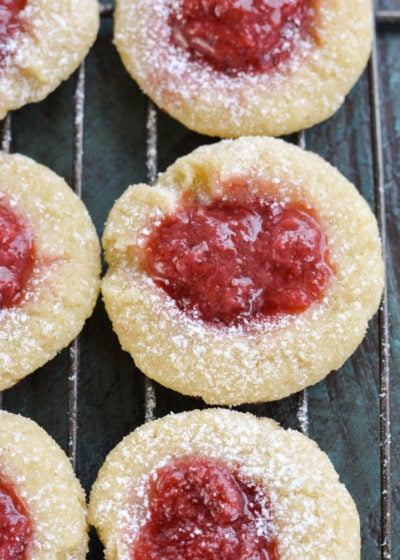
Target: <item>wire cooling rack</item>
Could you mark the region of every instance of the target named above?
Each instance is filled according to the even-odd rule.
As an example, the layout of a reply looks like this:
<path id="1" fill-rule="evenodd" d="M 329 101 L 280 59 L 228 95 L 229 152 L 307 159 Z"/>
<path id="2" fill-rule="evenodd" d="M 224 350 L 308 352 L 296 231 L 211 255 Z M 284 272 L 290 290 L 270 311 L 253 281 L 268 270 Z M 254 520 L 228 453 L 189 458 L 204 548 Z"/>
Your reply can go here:
<path id="1" fill-rule="evenodd" d="M 362 560 L 377 558 L 384 560 L 395 560 L 400 552 L 400 543 L 393 543 L 393 536 L 398 534 L 393 529 L 394 510 L 398 511 L 400 504 L 396 501 L 400 489 L 392 484 L 395 474 L 398 480 L 398 468 L 392 468 L 392 451 L 397 452 L 397 447 L 392 449 L 391 426 L 391 410 L 392 358 L 390 343 L 392 330 L 390 320 L 389 290 L 386 289 L 380 307 L 376 331 L 378 353 L 377 368 L 379 411 L 375 419 L 379 425 L 380 479 L 380 514 L 376 517 L 381 528 L 364 537 L 376 542 L 377 556 L 373 557 L 363 549 Z M 385 183 L 385 170 L 387 166 L 383 144 L 383 124 L 381 95 L 382 69 L 379 59 L 380 54 L 379 43 L 382 34 L 400 35 L 400 10 L 377 10 L 375 15 L 377 32 L 367 73 L 364 79 L 368 85 L 371 154 L 369 163 L 374 180 L 373 201 L 382 239 L 383 251 L 388 265 L 391 249 L 387 234 Z M 64 356 L 68 363 L 68 401 L 66 405 L 68 424 L 65 446 L 75 469 L 79 460 L 80 414 L 78 407 L 80 400 L 80 384 L 82 376 L 81 353 L 81 340 L 79 336 L 69 347 L 68 355 Z M 73 100 L 74 121 L 73 126 L 73 173 L 70 181 L 75 192 L 81 197 L 85 174 L 85 120 L 91 99 L 87 99 L 85 62 L 76 73 Z M 159 135 L 160 113 L 152 102 L 148 101 L 145 144 L 146 175 L 149 183 L 154 183 L 158 172 L 160 140 Z M 141 419 L 133 422 L 148 421 L 158 416 L 158 400 L 156 384 L 144 377 L 138 391 L 143 397 L 142 403 L 143 411 Z M 306 389 L 291 400 L 294 411 L 294 425 L 304 433 L 308 435 L 310 411 L 309 395 Z M 16 139 L 13 129 L 12 117 L 8 116 L 3 122 L 2 149 L 7 152 L 13 149 Z M 27 393 L 40 389 L 40 381 L 37 385 L 29 383 L 19 394 L 16 401 L 11 398 L 9 407 L 5 397 L 5 407 L 25 412 L 26 406 L 17 404 Z M 101 4 L 102 25 L 109 24 L 113 13 L 113 4 Z M 294 139 L 300 147 L 307 148 L 309 132 L 301 131 Z M 91 548 L 90 559 L 99 560 L 102 556 L 101 549 L 98 544 Z M 199 402 L 185 401 L 184 408 L 195 408 Z M 85 485 L 89 485 L 97 474 L 91 470 Z M 97 464 L 101 464 L 105 457 L 97 457 Z M 395 292 L 391 297 L 396 301 L 399 296 Z M 94 446 L 93 453 L 98 454 L 99 450 Z M 111 40 L 111 34 L 106 32 L 107 39 Z M 192 142 L 201 143 L 200 137 Z M 85 443 L 91 439 L 85 436 Z M 51 427 L 51 418 L 47 421 Z M 400 389 L 395 388 L 395 395 Z"/>

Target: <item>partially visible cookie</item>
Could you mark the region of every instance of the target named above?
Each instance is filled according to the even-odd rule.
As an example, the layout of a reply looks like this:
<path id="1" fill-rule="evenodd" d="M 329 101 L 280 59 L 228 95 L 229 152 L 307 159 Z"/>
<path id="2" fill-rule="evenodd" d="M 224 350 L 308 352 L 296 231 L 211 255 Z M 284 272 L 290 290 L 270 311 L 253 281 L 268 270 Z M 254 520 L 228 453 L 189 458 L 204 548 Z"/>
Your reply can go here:
<path id="1" fill-rule="evenodd" d="M 51 437 L 33 421 L 21 416 L 1 411 L 0 416 L 0 507 L 2 536 L 0 544 L 0 557 L 16 560 L 69 560 L 85 560 L 88 546 L 85 496 L 66 455 Z"/>
<path id="2" fill-rule="evenodd" d="M 16 0 L 2 3 L 0 18 L 1 27 L 0 34 L 0 118 L 4 117 L 8 111 L 19 108 L 25 104 L 42 100 L 64 80 L 68 78 L 83 60 L 97 35 L 99 24 L 99 8 L 97 0 Z"/>
<path id="3" fill-rule="evenodd" d="M 93 224 L 83 203 L 73 192 L 63 179 L 45 167 L 24 156 L 0 154 L 0 390 L 7 388 L 48 361 L 60 350 L 69 344 L 80 332 L 86 320 L 92 313 L 99 292 L 100 258 L 100 244 Z"/>
<path id="4" fill-rule="evenodd" d="M 372 4 L 370 0 L 254 0 L 250 2 L 235 2 L 224 0 L 117 0 L 115 16 L 115 42 L 125 67 L 143 90 L 162 109 L 191 129 L 211 136 L 234 137 L 245 135 L 267 135 L 278 136 L 309 127 L 330 117 L 340 106 L 365 67 L 370 54 L 372 29 Z"/>
<path id="5" fill-rule="evenodd" d="M 245 137 L 199 148 L 176 161 L 166 172 L 160 175 L 155 186 L 137 185 L 128 188 L 112 209 L 105 228 L 103 242 L 109 269 L 102 283 L 102 291 L 107 311 L 123 348 L 130 353 L 141 371 L 162 384 L 184 394 L 201 397 L 208 403 L 225 405 L 279 399 L 317 382 L 332 370 L 338 369 L 357 347 L 365 333 L 368 321 L 377 310 L 383 287 L 383 267 L 377 223 L 367 203 L 352 184 L 320 157 L 277 139 L 258 137 Z"/>
<path id="6" fill-rule="evenodd" d="M 257 558 L 268 558 L 272 560 L 318 560 L 325 557 L 331 560 L 360 560 L 360 532 L 358 515 L 350 495 L 341 483 L 328 457 L 310 440 L 296 431 L 284 430 L 271 420 L 257 418 L 251 415 L 220 409 L 209 409 L 172 415 L 142 426 L 128 436 L 111 451 L 100 471 L 91 493 L 89 509 L 89 522 L 95 526 L 104 545 L 106 560 L 138 560 L 161 557 L 166 560 L 201 559 L 223 560 Z"/>

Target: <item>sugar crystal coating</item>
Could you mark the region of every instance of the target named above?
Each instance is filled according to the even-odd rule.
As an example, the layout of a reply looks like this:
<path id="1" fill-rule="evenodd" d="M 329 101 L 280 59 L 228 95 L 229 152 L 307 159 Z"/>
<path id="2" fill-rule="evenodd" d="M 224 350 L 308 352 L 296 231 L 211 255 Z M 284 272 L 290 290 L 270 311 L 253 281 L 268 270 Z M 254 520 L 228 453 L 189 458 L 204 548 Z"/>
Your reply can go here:
<path id="1" fill-rule="evenodd" d="M 108 560 L 132 560 L 132 553 L 139 534 L 148 521 L 151 507 L 149 493 L 158 473 L 187 458 L 207 459 L 214 464 L 221 465 L 237 478 L 258 488 L 267 500 L 269 510 L 263 509 L 263 520 L 259 526 L 259 536 L 264 536 L 276 542 L 279 560 L 312 560 L 326 558 L 330 560 L 360 560 L 360 540 L 358 515 L 351 497 L 339 480 L 329 459 L 312 441 L 295 431 L 282 429 L 271 420 L 224 409 L 211 408 L 172 415 L 143 425 L 127 436 L 111 451 L 101 469 L 91 492 L 89 508 L 89 520 L 96 528 L 105 547 L 105 555 Z M 238 504 L 241 500 L 235 490 L 231 495 L 232 504 Z M 229 516 L 232 511 L 229 507 L 225 513 Z"/>
<path id="2" fill-rule="evenodd" d="M 372 8 L 370 0 L 322 0 L 301 3 L 297 0 L 268 0 L 259 5 L 275 7 L 270 17 L 280 26 L 280 10 L 293 10 L 300 15 L 285 32 L 285 41 L 277 47 L 277 56 L 257 58 L 257 36 L 263 42 L 264 31 L 261 25 L 256 33 L 245 25 L 236 27 L 232 39 L 236 48 L 224 43 L 222 50 L 232 68 L 228 71 L 215 66 L 220 60 L 211 28 L 224 24 L 228 17 L 217 17 L 227 4 L 222 0 L 185 1 L 177 0 L 117 0 L 115 15 L 115 43 L 127 70 L 143 90 L 162 109 L 191 129 L 214 136 L 235 137 L 246 135 L 261 135 L 278 136 L 311 126 L 328 118 L 337 110 L 365 67 L 370 54 L 372 31 Z M 249 60 L 250 72 L 240 60 L 235 60 L 235 53 L 241 53 L 240 41 L 250 42 L 250 50 L 255 49 Z M 258 1 L 228 2 L 234 12 L 251 14 Z M 197 10 L 203 11 L 204 30 L 195 17 L 184 20 L 185 7 L 197 17 Z M 264 63 L 268 66 L 266 71 L 259 70 Z M 256 30 L 259 23 L 254 21 Z M 214 62 L 207 61 L 211 56 Z"/>
<path id="3" fill-rule="evenodd" d="M 34 257 L 30 273 L 25 278 L 25 286 L 18 296 L 18 302 L 10 306 L 0 306 L 0 390 L 6 389 L 45 363 L 76 337 L 83 327 L 85 320 L 91 313 L 98 295 L 100 268 L 100 252 L 99 241 L 93 224 L 83 203 L 63 180 L 47 168 L 22 155 L 0 153 L 0 206 L 12 211 L 26 228 L 33 243 Z M 8 231 L 3 229 L 0 237 Z"/>
<path id="4" fill-rule="evenodd" d="M 97 0 L 14 0 L 1 0 L 0 7 L 0 118 L 4 118 L 7 112 L 18 108 L 25 104 L 42 100 L 64 80 L 68 78 L 84 58 L 95 39 L 99 24 L 99 6 Z"/>
<path id="5" fill-rule="evenodd" d="M 73 471 L 70 461 L 64 452 L 49 435 L 32 420 L 16 414 L 0 411 L 0 468 L 1 478 L 23 504 L 24 511 L 29 519 L 30 534 L 21 558 L 12 556 L 0 556 L 4 560 L 51 560 L 59 559 L 70 560 L 82 560 L 86 558 L 88 541 L 86 515 L 86 506 L 84 493 Z M 17 508 L 21 507 L 15 502 Z"/>
<path id="6" fill-rule="evenodd" d="M 108 219 L 103 239 L 109 269 L 101 285 L 107 311 L 123 348 L 132 354 L 138 368 L 150 377 L 181 393 L 201 397 L 211 404 L 233 404 L 279 399 L 318 381 L 330 371 L 339 368 L 363 339 L 369 320 L 378 308 L 383 286 L 383 266 L 377 222 L 367 203 L 343 175 L 316 155 L 279 140 L 263 137 L 245 137 L 202 147 L 175 162 L 166 172 L 160 175 L 155 186 L 137 185 L 130 187 L 116 203 Z M 245 321 L 223 327 L 201 321 L 183 311 L 179 306 L 141 265 L 146 240 L 154 227 L 161 223 L 165 217 L 181 210 L 186 200 L 197 199 L 206 205 L 225 196 L 227 201 L 235 198 L 235 189 L 227 189 L 227 185 L 233 185 L 245 180 L 249 197 L 275 196 L 289 204 L 301 201 L 311 213 L 315 212 L 326 236 L 330 264 L 335 273 L 321 297 L 300 313 L 276 317 L 274 321 Z"/>

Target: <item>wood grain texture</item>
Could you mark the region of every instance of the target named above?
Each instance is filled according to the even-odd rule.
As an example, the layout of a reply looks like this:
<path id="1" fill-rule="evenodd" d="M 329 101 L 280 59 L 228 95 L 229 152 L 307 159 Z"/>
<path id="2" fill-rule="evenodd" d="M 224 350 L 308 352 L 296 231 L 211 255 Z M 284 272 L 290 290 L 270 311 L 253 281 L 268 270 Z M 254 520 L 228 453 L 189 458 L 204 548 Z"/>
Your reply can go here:
<path id="1" fill-rule="evenodd" d="M 380 560 L 380 524 L 379 357 L 378 323 L 375 317 L 361 346 L 343 368 L 309 390 L 310 435 L 330 457 L 357 504 L 362 522 L 362 560 Z M 132 183 L 146 180 L 146 125 L 148 101 L 124 70 L 112 42 L 112 20 L 103 17 L 100 35 L 86 62 L 86 92 L 83 181 L 83 197 L 100 235 L 113 201 Z M 87 323 L 80 340 L 81 364 L 78 386 L 79 393 L 77 473 L 88 492 L 107 453 L 124 436 L 144 421 L 144 380 L 128 355 L 121 350 L 100 300 L 93 316 Z M 400 309 L 399 302 L 400 204 L 399 195 L 400 173 L 400 96 L 400 25 L 381 25 L 378 30 L 379 62 L 382 112 L 388 245 L 386 255 L 391 336 L 391 381 L 393 496 L 393 559 L 400 558 L 400 383 Z M 345 104 L 330 120 L 306 132 L 307 148 L 319 153 L 356 184 L 371 206 L 375 205 L 368 76 L 366 72 L 350 94 Z M 71 183 L 73 166 L 73 96 L 76 77 L 72 77 L 44 101 L 16 112 L 12 119 L 12 152 L 19 151 L 50 167 Z M 63 351 L 51 362 L 3 395 L 3 407 L 13 412 L 19 412 L 36 420 L 67 450 L 68 371 L 69 363 L 68 351 Z M 178 157 L 200 145 L 216 141 L 190 132 L 165 114 L 158 114 L 159 154 L 158 165 L 161 172 Z M 286 427 L 297 427 L 297 397 L 293 396 L 279 402 L 241 407 L 260 415 L 270 416 Z M 157 401 L 156 415 L 202 407 L 203 403 L 155 385 Z M 94 536 L 88 560 L 101 560 L 103 550 Z M 378 9 L 400 9 L 399 0 L 381 0 Z"/>

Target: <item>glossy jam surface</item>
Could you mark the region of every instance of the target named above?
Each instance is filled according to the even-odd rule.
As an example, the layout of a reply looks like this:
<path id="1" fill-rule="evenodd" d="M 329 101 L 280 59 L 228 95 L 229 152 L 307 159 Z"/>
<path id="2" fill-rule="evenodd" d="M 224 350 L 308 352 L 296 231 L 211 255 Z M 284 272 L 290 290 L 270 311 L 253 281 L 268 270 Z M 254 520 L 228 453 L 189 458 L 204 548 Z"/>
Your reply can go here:
<path id="1" fill-rule="evenodd" d="M 311 211 L 298 204 L 246 199 L 239 201 L 228 201 L 218 200 L 207 206 L 197 205 L 188 206 L 176 213 L 165 217 L 159 226 L 154 229 L 145 246 L 145 268 L 155 281 L 160 286 L 175 300 L 181 309 L 208 322 L 234 324 L 250 320 L 259 320 L 279 314 L 295 314 L 304 310 L 321 297 L 333 273 L 329 263 L 326 236 L 318 220 Z"/>
<path id="2" fill-rule="evenodd" d="M 25 506 L 10 485 L 0 481 L 0 560 L 28 560 L 27 551 L 28 546 L 31 539 L 32 532 L 30 520 Z"/>
<path id="3" fill-rule="evenodd" d="M 132 560 L 278 560 L 277 544 L 271 535 L 271 515 L 267 498 L 261 489 L 251 482 L 240 478 L 237 473 L 233 473 L 221 463 L 210 459 L 188 457 L 174 461 L 159 470 L 149 486 L 149 519 L 140 531 L 132 552 Z"/>
<path id="4" fill-rule="evenodd" d="M 183 0 L 181 7 L 172 11 L 168 21 L 171 28 L 171 39 L 174 44 L 188 51 L 194 59 L 202 58 L 217 70 L 229 73 L 242 71 L 253 72 L 265 72 L 288 60 L 300 40 L 310 35 L 312 20 L 312 0 Z"/>
<path id="5" fill-rule="evenodd" d="M 15 48 L 12 42 L 18 32 L 23 31 L 24 27 L 20 19 L 19 14 L 26 6 L 28 0 L 0 0 L 0 67 L 3 66 L 8 56 L 14 52 Z"/>
<path id="6" fill-rule="evenodd" d="M 0 202 L 0 309 L 6 307 L 11 307 L 18 304 L 23 296 L 27 281 L 32 271 L 34 262 L 34 257 L 33 242 L 31 234 L 23 219 L 19 216 L 9 207 Z"/>

